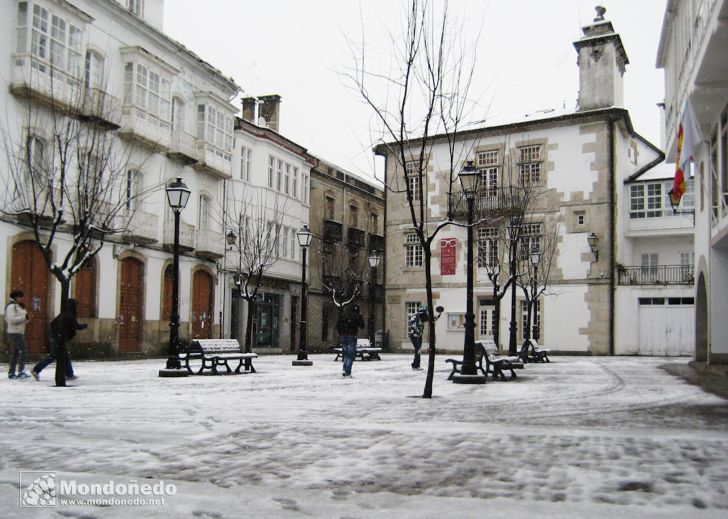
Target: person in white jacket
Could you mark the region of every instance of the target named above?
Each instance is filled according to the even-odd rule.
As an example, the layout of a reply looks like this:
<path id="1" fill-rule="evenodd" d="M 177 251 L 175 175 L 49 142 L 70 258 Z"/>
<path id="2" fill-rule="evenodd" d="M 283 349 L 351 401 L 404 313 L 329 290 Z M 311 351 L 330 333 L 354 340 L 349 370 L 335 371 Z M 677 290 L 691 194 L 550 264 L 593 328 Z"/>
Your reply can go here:
<path id="1" fill-rule="evenodd" d="M 30 318 L 22 302 L 23 292 L 19 290 L 13 290 L 10 294 L 10 299 L 5 308 L 5 313 L 6 329 L 11 349 L 12 347 L 10 366 L 8 375 L 11 380 L 17 378 L 22 379 L 30 376 L 25 370 L 25 366 L 27 346 L 25 338 L 25 329 L 27 322 Z M 16 364 L 18 371 L 16 375 Z"/>

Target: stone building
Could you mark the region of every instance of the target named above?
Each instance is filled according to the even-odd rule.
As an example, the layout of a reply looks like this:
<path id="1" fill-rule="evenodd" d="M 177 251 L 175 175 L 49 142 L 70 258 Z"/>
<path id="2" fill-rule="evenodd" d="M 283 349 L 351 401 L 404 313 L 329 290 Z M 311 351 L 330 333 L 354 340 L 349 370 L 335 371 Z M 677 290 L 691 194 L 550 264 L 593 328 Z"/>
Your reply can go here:
<path id="1" fill-rule="evenodd" d="M 580 77 L 577 110 L 572 112 L 554 110 L 458 133 L 455 170 L 461 170 L 470 159 L 482 176 L 477 202 L 480 225 L 473 231 L 477 249 L 474 270 L 475 340 L 491 338 L 497 328 L 501 348 L 508 349 L 512 324 L 519 349 L 527 326 L 528 305 L 521 288 L 496 302 L 488 272 L 504 249 L 516 243 L 517 267 L 527 285 L 532 272 L 528 260 L 531 250 L 539 251 L 543 262 L 549 234 L 554 244 L 546 293 L 537 300 L 536 330 L 541 344 L 558 351 L 586 354 L 655 354 L 640 345 L 658 332 L 650 327 L 658 305 L 667 313 L 670 300 L 684 317 L 692 311 L 692 263 L 688 252 L 692 246 L 692 222 L 671 212 L 664 186 L 670 174 L 652 171 L 665 158 L 661 151 L 637 133 L 623 104 L 622 83 L 628 59 L 620 38 L 600 8 L 593 23 L 583 28 L 583 37 L 575 41 Z M 411 347 L 406 334 L 406 321 L 426 299 L 421 246 L 413 231 L 405 194 L 386 191 L 386 312 L 390 346 L 405 350 Z M 441 230 L 433 245 L 433 300 L 446 309 L 436 326 L 438 347 L 462 352 L 464 337 L 466 262 L 466 231 L 461 227 L 450 225 Z M 446 220 L 448 210 L 447 173 L 451 167 L 446 136 L 434 136 L 428 147 L 426 181 L 420 185 L 417 176 L 406 176 L 416 152 L 404 165 L 382 145 L 374 150 L 385 158 L 385 182 L 390 188 L 407 179 L 415 190 L 424 190 L 427 216 L 431 228 Z M 519 190 L 539 192 L 520 218 L 518 242 L 508 241 L 506 231 L 518 210 Z M 661 354 L 679 354 L 692 349 L 692 341 L 682 342 Z M 497 278 L 501 288 L 506 284 L 508 267 Z M 455 210 L 454 220 L 463 223 L 462 205 Z"/>
<path id="2" fill-rule="evenodd" d="M 369 268 L 368 258 L 371 251 L 384 251 L 384 200 L 383 191 L 371 183 L 319 158 L 311 173 L 310 227 L 315 236 L 309 256 L 310 285 L 308 303 L 308 344 L 311 351 L 325 351 L 339 340 L 335 328 L 339 311 L 331 296 L 330 287 L 346 286 L 346 277 L 351 275 L 351 281 L 359 286 L 358 300 L 367 328 L 360 331 L 360 337 L 371 337 L 375 330 L 385 330 L 385 316 L 383 310 L 383 297 L 382 274 L 385 262 L 383 257 L 377 270 Z"/>
<path id="3" fill-rule="evenodd" d="M 728 239 L 728 64 L 726 57 L 728 30 L 728 3 L 723 0 L 668 0 L 666 7 L 658 49 L 657 66 L 665 71 L 665 146 L 668 162 L 676 163 L 677 133 L 681 123 L 688 132 L 687 118 L 688 106 L 692 106 L 697 132 L 692 157 L 684 166 L 686 177 L 692 177 L 695 184 L 695 197 L 688 200 L 688 207 L 680 207 L 683 212 L 694 212 L 695 232 L 696 285 L 695 292 L 695 360 L 715 364 L 728 363 L 728 320 L 724 317 L 728 305 Z M 689 159 L 689 150 L 683 150 L 683 159 Z"/>

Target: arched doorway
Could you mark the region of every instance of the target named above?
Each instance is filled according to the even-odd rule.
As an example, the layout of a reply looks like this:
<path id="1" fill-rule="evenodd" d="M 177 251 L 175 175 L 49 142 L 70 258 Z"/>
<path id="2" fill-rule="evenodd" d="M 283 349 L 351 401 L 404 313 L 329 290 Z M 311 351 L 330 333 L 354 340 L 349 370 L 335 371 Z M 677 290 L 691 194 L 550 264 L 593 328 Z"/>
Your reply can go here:
<path id="1" fill-rule="evenodd" d="M 121 260 L 120 294 L 118 318 L 119 324 L 119 353 L 125 353 L 138 352 L 141 335 L 141 324 L 143 317 L 143 291 L 144 269 L 142 262 L 134 258 L 129 257 Z"/>
<path id="2" fill-rule="evenodd" d="M 698 276 L 696 296 L 695 319 L 695 360 L 699 362 L 706 362 L 708 357 L 708 311 L 706 287 L 704 273 L 700 272 Z"/>
<path id="3" fill-rule="evenodd" d="M 46 352 L 46 333 L 48 322 L 48 297 L 49 273 L 42 252 L 35 242 L 27 240 L 16 243 L 12 248 L 11 289 L 18 289 L 23 291 L 26 308 L 31 316 L 30 321 L 27 325 L 25 334 L 29 353 L 37 354 Z"/>
<path id="4" fill-rule="evenodd" d="M 212 338 L 213 310 L 214 312 L 213 299 L 213 279 L 210 274 L 201 270 L 194 272 L 193 279 L 192 316 L 192 339 L 203 339 Z"/>

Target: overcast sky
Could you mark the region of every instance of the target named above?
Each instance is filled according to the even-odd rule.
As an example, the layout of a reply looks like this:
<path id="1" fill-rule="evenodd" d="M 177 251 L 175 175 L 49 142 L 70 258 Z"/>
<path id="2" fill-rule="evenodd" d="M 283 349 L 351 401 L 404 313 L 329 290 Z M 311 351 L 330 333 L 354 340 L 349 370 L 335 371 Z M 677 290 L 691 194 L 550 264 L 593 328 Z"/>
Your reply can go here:
<path id="1" fill-rule="evenodd" d="M 354 90 L 348 87 L 341 75 L 354 64 L 347 40 L 361 41 L 363 33 L 370 56 L 387 53 L 386 32 L 398 32 L 407 0 L 166 0 L 164 30 L 239 84 L 247 96 L 274 94 L 282 96 L 280 132 L 318 156 L 353 172 L 373 177 L 371 145 L 376 136 L 370 131 L 375 119 Z M 577 54 L 571 43 L 581 36 L 581 27 L 592 22 L 598 0 L 450 0 L 451 14 L 463 22 L 466 34 L 480 35 L 477 47 L 478 71 L 470 94 L 478 104 L 473 120 L 516 117 L 548 108 L 575 107 L 578 90 Z M 664 99 L 663 73 L 655 68 L 656 53 L 666 0 L 603 0 L 606 16 L 620 35 L 629 59 L 625 76 L 625 101 L 637 132 L 661 148 L 660 114 L 656 104 Z"/>

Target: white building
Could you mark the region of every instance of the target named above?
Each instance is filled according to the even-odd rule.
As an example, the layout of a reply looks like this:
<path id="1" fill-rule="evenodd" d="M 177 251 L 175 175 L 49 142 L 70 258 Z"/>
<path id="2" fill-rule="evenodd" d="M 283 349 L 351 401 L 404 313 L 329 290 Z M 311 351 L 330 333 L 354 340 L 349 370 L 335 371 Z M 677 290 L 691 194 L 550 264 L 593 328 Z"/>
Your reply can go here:
<path id="1" fill-rule="evenodd" d="M 244 342 L 249 304 L 240 295 L 246 289 L 242 278 L 236 276 L 249 274 L 249 267 L 269 262 L 270 266 L 266 268 L 257 294 L 252 325 L 252 351 L 295 351 L 298 341 L 299 314 L 301 305 L 301 251 L 295 234 L 304 224 L 308 225 L 311 169 L 316 160 L 302 147 L 278 134 L 280 97 L 276 96 L 243 99 L 243 119 L 236 119 L 235 131 L 234 170 L 232 179 L 228 182 L 226 200 L 226 234 L 232 231 L 238 241 L 229 247 L 224 260 L 225 278 L 225 318 L 224 335 Z M 245 251 L 238 235 L 246 232 L 260 235 L 270 231 L 270 254 L 256 257 L 254 244 Z M 252 293 L 254 283 L 250 282 L 248 292 Z"/>
<path id="2" fill-rule="evenodd" d="M 695 254 L 696 266 L 695 359 L 712 364 L 728 363 L 728 320 L 725 315 L 728 304 L 728 174 L 728 60 L 726 60 L 728 35 L 728 3 L 723 0 L 668 0 L 658 49 L 657 66 L 665 70 L 665 148 L 668 154 L 668 162 L 675 162 L 677 131 L 680 123 L 685 121 L 686 105 L 691 104 L 702 138 L 694 152 L 692 170 L 695 187 Z"/>
<path id="3" fill-rule="evenodd" d="M 223 222 L 214 211 L 218 200 L 223 200 L 223 185 L 233 175 L 233 115 L 237 109 L 230 103 L 240 90 L 236 83 L 162 32 L 163 0 L 33 0 L 2 3 L 0 59 L 0 99 L 5 111 L 1 120 L 7 135 L 42 147 L 54 134 L 47 124 L 50 103 L 65 103 L 67 96 L 83 96 L 84 102 L 104 105 L 108 135 L 130 149 L 125 183 L 130 205 L 139 205 L 129 230 L 123 235 L 111 235 L 100 253 L 75 278 L 71 294 L 81 302 L 81 320 L 91 324 L 74 341 L 98 354 L 151 354 L 165 351 L 169 335 L 168 318 L 171 306 L 171 267 L 172 221 L 163 186 L 176 177 L 181 177 L 193 194 L 182 213 L 180 307 L 182 338 L 217 336 L 221 303 L 218 265 L 224 254 Z M 34 316 L 28 332 L 30 353 L 43 353 L 47 321 L 59 311 L 58 286 L 39 257 L 28 227 L 6 214 L 0 224 L 0 292 L 6 296 L 14 287 L 24 290 Z M 28 109 L 42 115 L 28 125 Z M 59 258 L 67 244 L 61 236 L 57 252 Z M 145 193 L 138 201 L 133 197 Z"/>
<path id="4" fill-rule="evenodd" d="M 637 133 L 622 102 L 622 80 L 629 60 L 620 38 L 600 9 L 593 23 L 583 28 L 584 37 L 574 42 L 578 55 L 580 86 L 577 111 L 534 114 L 524 119 L 461 132 L 457 138 L 460 167 L 471 159 L 481 174 L 481 191 L 478 198 L 484 223 L 475 230 L 475 240 L 480 242 L 481 257 L 475 251 L 474 285 L 475 340 L 490 338 L 497 325 L 501 348 L 508 349 L 511 308 L 510 292 L 496 305 L 487 265 L 500 247 L 507 247 L 508 207 L 500 202 L 511 187 L 533 186 L 540 194 L 537 204 L 529 207 L 521 226 L 520 248 L 541 250 L 549 229 L 556 229 L 556 245 L 546 293 L 538 300 L 539 343 L 557 351 L 587 354 L 685 354 L 693 351 L 690 318 L 692 311 L 692 221 L 673 215 L 663 186 L 672 174 L 652 169 L 663 161 L 664 153 Z M 385 157 L 386 184 L 401 191 L 386 193 L 386 312 L 391 344 L 402 349 L 410 348 L 406 326 L 407 320 L 425 300 L 422 251 L 414 233 L 402 186 L 411 161 L 419 160 L 416 151 L 405 165 L 383 145 L 375 150 Z M 436 323 L 437 346 L 444 349 L 462 351 L 464 336 L 466 265 L 466 231 L 451 225 L 442 230 L 433 245 L 433 304 L 445 306 L 445 315 Z M 417 177 L 408 178 L 414 192 L 425 191 L 427 220 L 432 228 L 447 218 L 447 176 L 450 165 L 447 139 L 433 137 L 426 158 L 427 181 L 419 185 Z M 515 297 L 517 345 L 523 342 L 527 304 L 519 288 Z M 498 277 L 501 288 L 506 283 L 508 266 Z M 588 238 L 593 234 L 598 240 L 592 253 Z M 519 271 L 526 272 L 527 261 L 519 262 Z M 463 222 L 463 211 L 458 209 L 455 219 Z M 678 323 L 683 328 L 678 335 L 671 330 Z M 419 143 L 414 139 L 410 144 L 416 150 Z"/>

